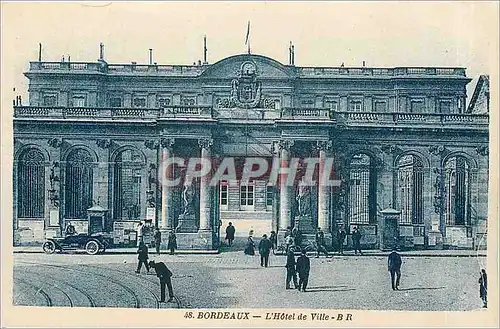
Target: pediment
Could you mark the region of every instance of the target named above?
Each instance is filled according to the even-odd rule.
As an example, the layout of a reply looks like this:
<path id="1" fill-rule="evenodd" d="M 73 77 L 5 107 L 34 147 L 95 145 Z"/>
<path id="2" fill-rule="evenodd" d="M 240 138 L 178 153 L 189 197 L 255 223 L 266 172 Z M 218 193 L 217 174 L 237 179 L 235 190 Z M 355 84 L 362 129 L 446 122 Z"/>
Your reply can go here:
<path id="1" fill-rule="evenodd" d="M 213 64 L 202 73 L 200 77 L 210 79 L 233 79 L 237 77 L 246 63 L 251 63 L 256 71 L 256 75 L 259 79 L 280 78 L 289 78 L 290 76 L 288 67 L 273 59 L 261 55 L 249 54 L 242 54 L 229 57 L 221 60 Z"/>

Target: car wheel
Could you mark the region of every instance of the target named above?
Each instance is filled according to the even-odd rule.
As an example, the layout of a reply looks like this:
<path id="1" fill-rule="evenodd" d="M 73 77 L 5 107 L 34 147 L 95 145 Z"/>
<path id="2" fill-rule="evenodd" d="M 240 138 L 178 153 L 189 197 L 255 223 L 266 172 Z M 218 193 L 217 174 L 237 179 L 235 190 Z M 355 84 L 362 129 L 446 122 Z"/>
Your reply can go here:
<path id="1" fill-rule="evenodd" d="M 85 246 L 85 251 L 86 249 L 87 254 L 92 255 L 94 255 L 98 253 L 99 251 L 99 245 L 96 241 L 92 240 L 90 241 L 88 241 Z"/>
<path id="2" fill-rule="evenodd" d="M 45 241 L 43 245 L 43 251 L 47 254 L 51 254 L 55 252 L 56 248 L 55 243 L 52 241 Z"/>

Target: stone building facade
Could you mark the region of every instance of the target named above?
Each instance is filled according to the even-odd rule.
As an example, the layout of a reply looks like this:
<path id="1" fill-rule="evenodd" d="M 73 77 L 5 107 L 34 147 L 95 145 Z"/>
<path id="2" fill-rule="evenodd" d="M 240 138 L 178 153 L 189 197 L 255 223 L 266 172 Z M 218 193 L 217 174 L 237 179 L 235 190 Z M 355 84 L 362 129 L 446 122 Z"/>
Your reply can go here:
<path id="1" fill-rule="evenodd" d="M 14 181 L 13 230 L 15 245 L 41 243 L 46 237 L 64 234 L 65 227 L 71 222 L 79 232 L 107 231 L 120 246 L 133 239 L 133 226 L 140 220 L 146 220 L 166 231 L 178 227 L 179 248 L 216 249 L 228 221 L 232 221 L 241 237 L 253 229 L 257 237 L 274 230 L 282 236 L 287 227 L 295 225 L 298 215 L 296 187 L 269 183 L 266 175 L 248 182 L 226 181 L 212 187 L 206 179 L 198 179 L 187 193 L 182 186 L 161 186 L 162 160 L 173 157 L 204 157 L 219 162 L 228 156 L 238 159 L 253 157 L 284 161 L 294 158 L 333 158 L 340 186 L 313 186 L 310 190 L 309 221 L 303 230 L 311 234 L 320 226 L 330 242 L 341 225 L 348 233 L 347 245 L 351 243 L 350 234 L 355 226 L 361 230 L 363 248 L 388 248 L 396 239 L 403 248 L 476 248 L 485 246 L 488 188 L 488 112 L 479 114 L 466 110 L 466 86 L 470 81 L 463 68 L 411 67 L 380 68 L 358 67 L 300 67 L 255 54 L 230 56 L 213 64 L 169 65 L 110 64 L 102 57 L 96 62 L 32 62 L 25 75 L 29 80 L 29 104 L 14 101 Z M 104 220 L 100 221 L 87 214 L 93 205 L 103 210 Z M 175 168 L 169 175 L 179 176 L 183 168 Z"/>

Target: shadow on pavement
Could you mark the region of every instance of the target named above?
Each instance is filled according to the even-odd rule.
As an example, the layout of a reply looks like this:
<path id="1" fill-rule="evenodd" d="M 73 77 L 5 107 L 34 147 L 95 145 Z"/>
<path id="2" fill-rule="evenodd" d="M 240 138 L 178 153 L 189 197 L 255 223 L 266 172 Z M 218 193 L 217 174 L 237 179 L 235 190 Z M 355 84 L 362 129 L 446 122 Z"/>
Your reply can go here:
<path id="1" fill-rule="evenodd" d="M 320 288 L 308 288 L 307 287 L 306 292 L 329 292 L 327 291 L 334 292 L 348 291 L 352 291 L 357 290 L 353 288 L 347 289 L 335 289 L 335 287 L 331 287 L 333 288 L 318 289 Z"/>
<path id="2" fill-rule="evenodd" d="M 415 287 L 413 288 L 407 288 L 399 289 L 399 291 L 404 291 L 421 290 L 437 290 L 446 288 L 444 287 Z"/>

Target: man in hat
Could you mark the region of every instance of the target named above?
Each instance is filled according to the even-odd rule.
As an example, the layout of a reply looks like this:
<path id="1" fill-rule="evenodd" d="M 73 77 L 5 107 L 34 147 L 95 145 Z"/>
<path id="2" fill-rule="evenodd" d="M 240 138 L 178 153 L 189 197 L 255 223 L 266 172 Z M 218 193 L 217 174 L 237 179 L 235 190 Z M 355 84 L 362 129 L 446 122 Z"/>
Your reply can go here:
<path id="1" fill-rule="evenodd" d="M 269 258 L 271 247 L 272 249 L 272 244 L 270 240 L 268 239 L 266 234 L 264 234 L 263 237 L 259 243 L 259 253 L 261 257 L 261 266 L 264 267 L 268 267 Z"/>
<path id="2" fill-rule="evenodd" d="M 156 262 L 152 260 L 148 263 L 150 267 L 155 269 L 156 274 L 160 281 L 160 289 L 161 291 L 160 302 L 165 302 L 165 285 L 167 286 L 169 295 L 169 299 L 167 302 L 172 302 L 174 297 L 173 290 L 171 280 L 172 273 L 163 262 Z"/>
<path id="3" fill-rule="evenodd" d="M 226 230 L 226 235 L 225 239 L 228 240 L 228 246 L 231 246 L 235 237 L 235 228 L 232 224 L 232 222 L 229 222 L 227 227 Z"/>
<path id="4" fill-rule="evenodd" d="M 396 248 L 397 247 L 393 247 L 391 252 L 388 257 L 388 271 L 390 272 L 392 289 L 395 290 L 399 290 L 399 286 L 401 275 L 401 269 L 402 261 L 401 256 L 397 253 Z"/>
<path id="5" fill-rule="evenodd" d="M 361 238 L 361 234 L 357 227 L 354 227 L 352 235 L 353 245 L 355 252 L 355 254 L 358 254 L 358 250 L 361 256 L 362 254 L 360 242 Z"/>
<path id="6" fill-rule="evenodd" d="M 286 268 L 286 289 L 291 289 L 290 284 L 293 278 L 294 288 L 298 289 L 297 275 L 296 270 L 296 264 L 294 252 L 293 250 L 289 249 L 287 252 L 287 261 L 285 266 Z"/>
<path id="7" fill-rule="evenodd" d="M 325 245 L 325 241 L 324 234 L 320 227 L 318 227 L 315 237 L 317 247 L 317 251 L 316 258 L 318 258 L 320 254 L 320 253 L 324 253 L 326 257 L 329 257 L 329 255 L 326 249 Z"/>
<path id="8" fill-rule="evenodd" d="M 298 290 L 301 291 L 305 292 L 307 287 L 310 269 L 310 259 L 307 257 L 305 249 L 302 249 L 301 254 L 298 258 L 296 264 L 296 269 L 298 273 L 299 277 L 299 281 Z"/>
<path id="9" fill-rule="evenodd" d="M 161 233 L 158 227 L 156 227 L 154 235 L 155 246 L 157 254 L 159 255 L 160 253 L 161 244 L 162 240 L 161 237 Z"/>

